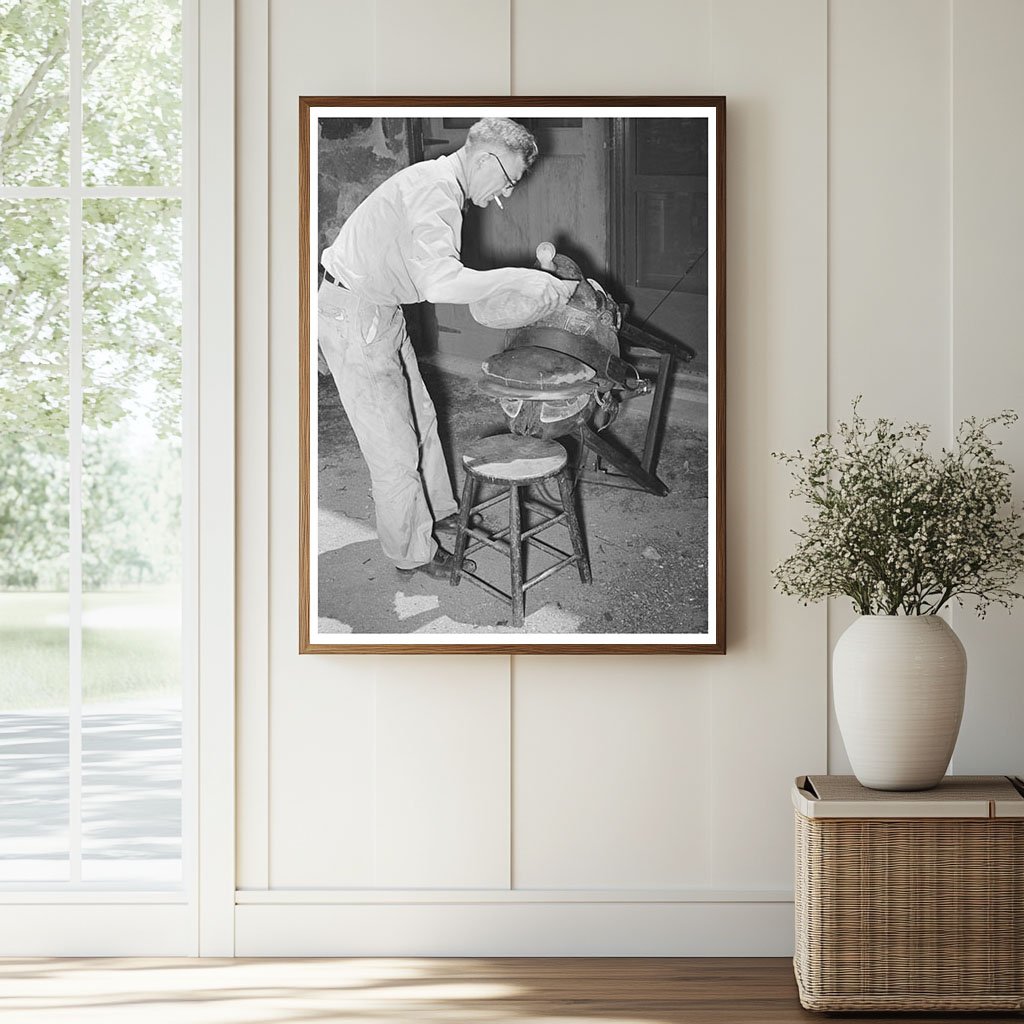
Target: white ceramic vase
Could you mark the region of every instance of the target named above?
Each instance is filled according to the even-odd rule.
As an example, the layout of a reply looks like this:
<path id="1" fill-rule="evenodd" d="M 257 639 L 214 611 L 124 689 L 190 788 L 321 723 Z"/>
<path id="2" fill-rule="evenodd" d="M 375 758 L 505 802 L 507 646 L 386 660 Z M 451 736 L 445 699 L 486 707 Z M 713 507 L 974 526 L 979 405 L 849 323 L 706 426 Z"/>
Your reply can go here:
<path id="1" fill-rule="evenodd" d="M 945 620 L 933 615 L 915 616 L 868 615 L 859 617 L 840 638 L 833 653 L 833 692 L 836 714 L 853 770 L 862 786 L 882 790 L 920 790 L 935 787 L 945 774 L 956 742 L 963 712 L 967 662 L 963 645 Z"/>

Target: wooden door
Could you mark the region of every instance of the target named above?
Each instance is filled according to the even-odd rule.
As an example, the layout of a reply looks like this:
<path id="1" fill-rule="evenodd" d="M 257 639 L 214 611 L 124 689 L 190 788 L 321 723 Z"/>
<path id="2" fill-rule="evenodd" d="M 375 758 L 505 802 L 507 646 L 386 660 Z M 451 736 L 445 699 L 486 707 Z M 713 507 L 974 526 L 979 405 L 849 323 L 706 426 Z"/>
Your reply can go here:
<path id="1" fill-rule="evenodd" d="M 536 119 L 516 118 L 535 134 L 541 155 L 500 211 L 493 203 L 482 210 L 470 204 L 464 215 L 462 258 L 466 267 L 483 270 L 504 266 L 533 266 L 537 244 L 551 240 L 559 251 L 576 258 L 587 276 L 604 278 L 608 261 L 606 197 L 606 120 L 594 118 Z M 424 318 L 427 338 L 439 352 L 482 359 L 502 349 L 503 333 L 477 325 L 465 305 L 438 304 Z M 422 121 L 422 157 L 429 159 L 457 150 L 464 143 L 466 132 L 475 119 L 433 118 Z"/>
<path id="2" fill-rule="evenodd" d="M 708 232 L 707 122 L 703 119 L 651 118 L 616 120 L 612 134 L 611 193 L 613 197 L 611 284 L 617 299 L 630 303 L 630 319 L 686 345 L 695 352 L 690 371 L 707 372 Z"/>

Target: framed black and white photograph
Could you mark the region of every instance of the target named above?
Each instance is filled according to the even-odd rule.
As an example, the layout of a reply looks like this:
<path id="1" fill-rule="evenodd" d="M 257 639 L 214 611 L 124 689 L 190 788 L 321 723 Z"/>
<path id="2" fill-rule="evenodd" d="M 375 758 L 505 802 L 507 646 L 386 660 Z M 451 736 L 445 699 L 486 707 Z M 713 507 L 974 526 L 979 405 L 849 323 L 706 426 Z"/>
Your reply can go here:
<path id="1" fill-rule="evenodd" d="M 300 645 L 301 653 L 724 653 L 725 195 L 725 102 L 723 98 L 301 98 L 299 107 Z"/>

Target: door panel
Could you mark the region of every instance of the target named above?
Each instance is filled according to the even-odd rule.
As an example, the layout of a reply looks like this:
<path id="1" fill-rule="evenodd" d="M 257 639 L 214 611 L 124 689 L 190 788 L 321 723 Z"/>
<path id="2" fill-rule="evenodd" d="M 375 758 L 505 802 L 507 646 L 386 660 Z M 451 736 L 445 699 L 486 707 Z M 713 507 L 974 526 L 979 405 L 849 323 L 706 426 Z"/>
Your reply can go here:
<path id="1" fill-rule="evenodd" d="M 616 297 L 630 305 L 630 319 L 691 347 L 696 355 L 688 371 L 705 372 L 707 365 L 708 225 L 707 124 L 703 119 L 636 118 L 615 123 L 611 185 L 614 198 L 614 236 L 611 278 Z"/>

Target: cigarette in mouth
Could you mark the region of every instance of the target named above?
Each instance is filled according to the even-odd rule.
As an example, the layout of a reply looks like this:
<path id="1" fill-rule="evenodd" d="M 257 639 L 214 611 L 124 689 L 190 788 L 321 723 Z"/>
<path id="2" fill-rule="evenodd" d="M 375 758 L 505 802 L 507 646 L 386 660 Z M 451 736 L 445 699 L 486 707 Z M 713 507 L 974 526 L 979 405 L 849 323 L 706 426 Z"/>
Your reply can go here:
<path id="1" fill-rule="evenodd" d="M 495 195 L 494 200 L 500 209 L 503 210 L 503 204 L 502 204 L 499 196 Z"/>

